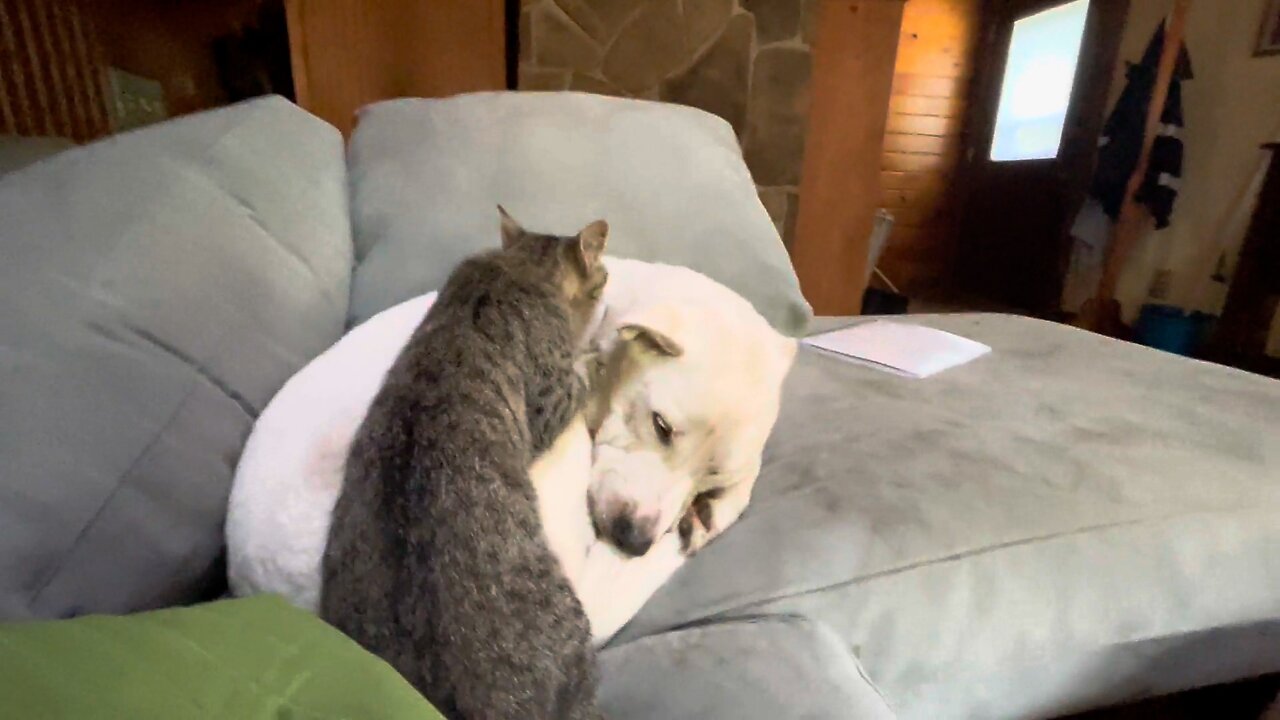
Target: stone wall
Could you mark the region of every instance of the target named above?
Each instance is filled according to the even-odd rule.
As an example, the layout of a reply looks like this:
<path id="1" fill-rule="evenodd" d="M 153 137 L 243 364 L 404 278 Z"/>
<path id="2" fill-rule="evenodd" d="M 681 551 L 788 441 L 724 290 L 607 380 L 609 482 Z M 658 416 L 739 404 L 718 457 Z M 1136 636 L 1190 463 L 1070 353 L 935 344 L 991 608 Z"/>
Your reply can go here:
<path id="1" fill-rule="evenodd" d="M 812 44 L 819 0 L 523 0 L 519 31 L 520 51 L 519 88 L 525 90 L 575 90 L 680 103 L 711 112 L 730 122 L 739 139 L 763 203 L 789 247 L 793 237 L 809 104 Z"/>

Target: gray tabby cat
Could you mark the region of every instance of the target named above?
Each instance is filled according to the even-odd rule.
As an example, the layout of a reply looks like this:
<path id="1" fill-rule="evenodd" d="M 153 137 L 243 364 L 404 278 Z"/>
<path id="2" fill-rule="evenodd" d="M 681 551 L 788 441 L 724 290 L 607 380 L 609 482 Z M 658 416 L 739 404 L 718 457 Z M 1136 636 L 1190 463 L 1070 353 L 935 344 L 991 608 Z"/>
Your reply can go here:
<path id="1" fill-rule="evenodd" d="M 450 719 L 597 719 L 595 662 L 587 617 L 545 539 L 528 468 L 581 411 L 586 400 L 583 381 L 575 369 L 575 352 L 608 278 L 601 260 L 608 227 L 600 220 L 571 238 L 525 232 L 501 207 L 503 248 L 466 259 L 454 272 L 388 374 L 353 442 L 324 557 L 320 616 L 390 663 Z"/>

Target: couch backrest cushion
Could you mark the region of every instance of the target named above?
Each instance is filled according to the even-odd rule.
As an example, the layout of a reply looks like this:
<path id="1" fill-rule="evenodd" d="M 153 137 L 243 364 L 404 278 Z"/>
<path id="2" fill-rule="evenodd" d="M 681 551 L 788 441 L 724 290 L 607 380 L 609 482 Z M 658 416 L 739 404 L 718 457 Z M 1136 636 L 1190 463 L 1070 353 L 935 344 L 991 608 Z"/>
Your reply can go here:
<path id="1" fill-rule="evenodd" d="M 529 229 L 569 233 L 602 216 L 610 223 L 609 255 L 690 266 L 744 295 L 779 331 L 800 334 L 811 314 L 781 241 L 759 199 L 730 126 L 711 114 L 683 106 L 566 92 L 562 93 L 480 93 L 439 100 L 406 99 L 378 103 L 363 109 L 349 150 L 353 226 L 359 263 L 353 287 L 351 324 L 357 323 L 400 301 L 439 287 L 460 258 L 499 244 L 497 204 L 502 204 Z"/>
<path id="2" fill-rule="evenodd" d="M 290 375 L 340 336 L 347 309 L 352 262 L 342 141 L 337 131 L 279 98 L 267 98 L 133 132 L 63 153 L 0 179 L 0 487 L 0 619 L 130 611 L 188 600 L 216 575 L 226 501 L 237 455 L 257 414 Z"/>

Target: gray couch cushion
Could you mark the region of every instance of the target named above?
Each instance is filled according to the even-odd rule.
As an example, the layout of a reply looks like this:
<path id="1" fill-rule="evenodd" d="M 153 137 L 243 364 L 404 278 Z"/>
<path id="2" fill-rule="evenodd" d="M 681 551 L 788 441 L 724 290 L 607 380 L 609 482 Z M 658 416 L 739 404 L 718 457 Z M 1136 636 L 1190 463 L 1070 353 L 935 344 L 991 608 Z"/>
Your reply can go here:
<path id="1" fill-rule="evenodd" d="M 602 679 L 600 693 L 602 711 L 611 720 L 689 719 L 780 720 L 792 718 L 810 720 L 892 720 L 892 711 L 838 637 L 820 625 L 800 618 L 775 616 L 705 625 L 657 635 L 606 650 L 600 657 Z"/>
<path id="2" fill-rule="evenodd" d="M 824 623 L 851 648 L 902 719 L 1051 717 L 1142 696 L 1280 671 L 1280 383 L 1043 322 L 1007 316 L 947 316 L 910 319 L 990 344 L 993 354 L 926 380 L 905 379 L 802 349 L 784 392 L 783 404 L 751 506 L 742 520 L 690 562 L 651 600 L 614 643 L 680 627 L 762 614 L 800 615 Z"/>
<path id="3" fill-rule="evenodd" d="M 342 141 L 337 131 L 279 98 L 269 98 L 148 128 L 66 152 L 0 180 L 0 425 L 0 618 L 51 617 L 90 611 L 121 612 L 182 602 L 209 580 L 221 549 L 222 523 L 234 464 L 256 414 L 290 375 L 339 336 L 347 308 L 352 253 L 346 204 Z"/>
<path id="4" fill-rule="evenodd" d="M 439 287 L 455 264 L 465 256 L 498 244 L 497 202 L 532 229 L 568 233 L 601 216 L 610 222 L 609 255 L 690 266 L 746 296 L 776 328 L 792 336 L 801 332 L 811 315 L 776 229 L 760 203 L 731 128 L 713 115 L 687 107 L 566 92 L 562 93 L 481 93 L 440 100 L 395 100 L 363 108 L 350 149 L 354 233 L 360 262 L 353 288 L 351 322 L 358 323 L 395 303 Z"/>

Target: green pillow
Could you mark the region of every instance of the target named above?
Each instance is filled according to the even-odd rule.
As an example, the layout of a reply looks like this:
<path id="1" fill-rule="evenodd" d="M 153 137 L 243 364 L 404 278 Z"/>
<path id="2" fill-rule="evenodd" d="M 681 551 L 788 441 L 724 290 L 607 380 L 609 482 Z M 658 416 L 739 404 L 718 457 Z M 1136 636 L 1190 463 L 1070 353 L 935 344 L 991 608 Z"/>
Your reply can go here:
<path id="1" fill-rule="evenodd" d="M 274 596 L 264 596 L 120 617 L 92 616 L 69 620 L 0 625 L 0 717 L 39 720 L 75 719 L 182 720 L 284 720 L 332 719 L 369 720 L 440 720 L 441 716 L 395 670 L 322 621 Z"/>

